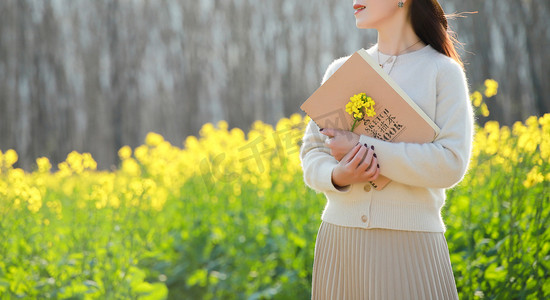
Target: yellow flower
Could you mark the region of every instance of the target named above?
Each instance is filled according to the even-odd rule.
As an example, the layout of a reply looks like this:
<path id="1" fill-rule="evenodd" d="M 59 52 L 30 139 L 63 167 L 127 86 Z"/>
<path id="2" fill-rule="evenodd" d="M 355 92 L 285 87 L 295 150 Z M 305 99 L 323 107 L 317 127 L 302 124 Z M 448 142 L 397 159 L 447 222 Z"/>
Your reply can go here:
<path id="1" fill-rule="evenodd" d="M 52 166 L 48 158 L 44 157 L 39 157 L 41 158 L 37 158 L 36 161 L 39 173 L 45 173 L 50 171 Z"/>
<path id="2" fill-rule="evenodd" d="M 479 107 L 481 105 L 483 97 L 482 94 L 478 91 L 476 91 L 472 93 L 470 97 L 473 105 L 476 107 Z"/>
<path id="3" fill-rule="evenodd" d="M 90 153 L 83 153 L 82 156 L 82 164 L 85 169 L 90 170 L 96 170 L 97 168 L 97 162 L 95 161 Z"/>
<path id="4" fill-rule="evenodd" d="M 223 131 L 227 131 L 228 127 L 228 125 L 227 121 L 223 120 L 222 120 L 218 122 L 217 125 L 218 128 Z"/>
<path id="5" fill-rule="evenodd" d="M 18 155 L 15 150 L 11 149 L 9 149 L 3 155 L 6 167 L 10 168 L 11 167 L 18 161 Z"/>
<path id="6" fill-rule="evenodd" d="M 374 108 L 375 103 L 373 99 L 369 97 L 364 93 L 360 93 L 350 97 L 350 101 L 346 105 L 345 109 L 347 113 L 351 115 L 354 119 L 351 130 L 352 131 L 354 130 L 359 120 L 363 119 L 365 115 L 369 117 L 376 115 Z"/>
<path id="7" fill-rule="evenodd" d="M 147 145 L 152 146 L 156 146 L 160 144 L 160 143 L 164 141 L 164 138 L 159 134 L 152 132 L 151 132 L 147 134 L 145 141 Z"/>
<path id="8" fill-rule="evenodd" d="M 488 108 L 486 104 L 487 103 L 483 103 L 481 106 L 481 112 L 484 117 L 488 117 L 490 113 Z"/>
<path id="9" fill-rule="evenodd" d="M 549 131 L 550 131 L 550 113 L 547 113 L 543 116 L 539 118 L 539 124 L 543 127 L 543 131 L 545 129 Z"/>
<path id="10" fill-rule="evenodd" d="M 492 79 L 486 79 L 484 83 L 486 88 L 485 92 L 485 96 L 488 98 L 492 97 L 497 94 L 498 88 L 498 82 Z"/>
<path id="11" fill-rule="evenodd" d="M 523 182 L 523 185 L 527 188 L 529 188 L 539 183 L 543 182 L 545 178 L 539 169 L 539 166 L 534 166 L 531 170 L 527 175 L 527 179 Z"/>
<path id="12" fill-rule="evenodd" d="M 540 155 L 542 159 L 548 162 L 550 159 L 550 139 L 548 138 L 550 135 L 550 113 L 548 113 L 538 119 L 541 128 L 540 131 L 541 138 L 540 147 Z"/>
<path id="13" fill-rule="evenodd" d="M 140 145 L 142 146 L 137 147 L 134 152 L 136 159 L 143 163 L 147 161 L 148 153 L 148 148 L 144 145 Z"/>
<path id="14" fill-rule="evenodd" d="M 141 172 L 141 168 L 139 164 L 134 159 L 130 158 L 123 160 L 122 165 L 122 171 L 127 174 L 131 176 L 140 176 Z"/>
<path id="15" fill-rule="evenodd" d="M 73 151 L 67 155 L 66 161 L 70 167 L 74 172 L 78 174 L 83 172 L 84 171 L 84 167 L 82 164 L 82 159 L 81 155 L 77 152 Z"/>
<path id="16" fill-rule="evenodd" d="M 39 211 L 42 206 L 42 196 L 39 190 L 35 187 L 31 187 L 26 193 L 27 197 L 27 207 L 31 212 L 35 213 Z"/>
<path id="17" fill-rule="evenodd" d="M 128 146 L 123 146 L 118 152 L 119 158 L 122 160 L 124 160 L 128 158 L 132 155 L 132 149 Z"/>
<path id="18" fill-rule="evenodd" d="M 497 153 L 499 148 L 500 124 L 496 121 L 488 121 L 485 125 L 484 130 L 485 128 L 485 132 L 487 135 L 486 144 L 484 148 L 484 151 L 488 154 L 493 155 Z"/>
<path id="19" fill-rule="evenodd" d="M 120 207 L 120 201 L 119 197 L 115 195 L 111 195 L 109 198 L 109 202 L 110 206 L 111 206 L 116 209 Z"/>
<path id="20" fill-rule="evenodd" d="M 71 168 L 69 166 L 67 162 L 62 162 L 58 164 L 58 170 L 57 174 L 62 177 L 68 176 L 72 174 Z"/>

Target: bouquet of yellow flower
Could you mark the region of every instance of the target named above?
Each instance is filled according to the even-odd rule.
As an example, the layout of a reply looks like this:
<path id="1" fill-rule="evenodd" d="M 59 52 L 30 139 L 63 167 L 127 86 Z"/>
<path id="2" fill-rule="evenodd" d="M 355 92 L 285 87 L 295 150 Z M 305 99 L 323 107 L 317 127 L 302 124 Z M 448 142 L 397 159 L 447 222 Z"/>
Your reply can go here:
<path id="1" fill-rule="evenodd" d="M 350 97 L 350 101 L 346 104 L 346 112 L 351 115 L 354 119 L 351 130 L 349 130 L 353 132 L 357 125 L 357 122 L 363 120 L 365 116 L 372 117 L 376 115 L 374 108 L 375 103 L 373 99 L 369 97 L 364 93 L 360 93 Z"/>

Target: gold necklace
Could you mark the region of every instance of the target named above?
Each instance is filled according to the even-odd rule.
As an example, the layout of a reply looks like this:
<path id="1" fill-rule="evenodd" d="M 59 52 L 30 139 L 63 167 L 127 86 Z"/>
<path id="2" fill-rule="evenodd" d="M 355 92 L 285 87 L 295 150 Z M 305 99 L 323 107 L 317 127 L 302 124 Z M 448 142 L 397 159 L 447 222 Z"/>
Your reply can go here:
<path id="1" fill-rule="evenodd" d="M 415 45 L 422 41 L 420 40 L 418 40 L 418 41 L 401 51 L 398 52 L 398 54 L 388 57 L 384 63 L 380 63 L 380 52 L 378 47 L 377 46 L 378 62 L 381 68 L 394 56 L 396 61 L 397 57 L 407 50 L 411 48 Z M 392 67 L 393 69 L 393 64 Z M 390 71 L 391 73 L 391 68 Z M 388 73 L 389 75 L 389 72 Z"/>

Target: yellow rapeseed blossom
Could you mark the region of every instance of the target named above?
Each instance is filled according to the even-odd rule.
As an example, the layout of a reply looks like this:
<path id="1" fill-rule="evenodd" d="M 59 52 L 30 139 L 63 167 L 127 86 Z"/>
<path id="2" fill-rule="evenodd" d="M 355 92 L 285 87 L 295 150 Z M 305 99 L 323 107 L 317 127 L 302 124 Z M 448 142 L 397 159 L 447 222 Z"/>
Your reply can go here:
<path id="1" fill-rule="evenodd" d="M 118 155 L 121 160 L 124 160 L 130 158 L 132 154 L 132 149 L 128 146 L 124 146 L 120 148 L 118 152 Z"/>
<path id="2" fill-rule="evenodd" d="M 71 175 L 72 173 L 71 169 L 68 163 L 66 162 L 62 162 L 58 164 L 58 170 L 56 174 L 61 177 L 65 177 Z"/>
<path id="3" fill-rule="evenodd" d="M 534 166 L 528 174 L 526 179 L 523 183 L 523 185 L 527 188 L 533 187 L 535 185 L 544 181 L 545 177 L 544 176 L 540 171 L 540 167 L 538 166 Z"/>
<path id="4" fill-rule="evenodd" d="M 122 161 L 122 171 L 130 176 L 140 176 L 141 174 L 141 166 L 132 158 L 127 158 Z"/>
<path id="5" fill-rule="evenodd" d="M 73 173 L 79 174 L 83 172 L 84 171 L 84 167 L 82 163 L 82 159 L 81 155 L 77 152 L 73 151 L 68 154 L 66 161 L 71 170 L 75 172 Z"/>
<path id="6" fill-rule="evenodd" d="M 514 124 L 514 128 L 522 133 L 518 135 L 518 148 L 528 153 L 532 153 L 537 150 L 540 143 L 542 137 L 539 128 L 539 123 L 537 117 L 532 116 L 527 119 L 525 123 L 528 126 L 518 125 Z"/>
<path id="7" fill-rule="evenodd" d="M 500 132 L 500 127 L 498 122 L 496 121 L 488 121 L 485 125 L 484 129 L 487 134 L 487 142 L 485 146 L 485 150 L 489 155 L 493 155 L 497 153 L 499 149 L 500 143 L 499 144 Z"/>
<path id="8" fill-rule="evenodd" d="M 151 208 L 155 210 L 160 211 L 162 210 L 168 198 L 169 192 L 166 188 L 156 188 L 155 186 L 155 191 L 151 190 L 150 194 L 151 194 L 150 198 L 151 198 L 150 202 Z"/>
<path id="9" fill-rule="evenodd" d="M 40 191 L 35 187 L 31 187 L 26 190 L 25 196 L 27 201 L 27 206 L 28 210 L 34 213 L 38 212 L 42 206 L 42 197 Z"/>
<path id="10" fill-rule="evenodd" d="M 67 175 L 72 173 L 76 174 L 80 174 L 87 170 L 92 171 L 97 169 L 97 164 L 93 158 L 90 153 L 85 153 L 81 154 L 76 151 L 71 151 L 68 155 L 65 162 L 58 164 L 59 172 L 60 174 Z"/>
<path id="11" fill-rule="evenodd" d="M 545 131 L 549 132 L 550 130 L 550 113 L 547 113 L 538 119 L 539 123 Z"/>
<path id="12" fill-rule="evenodd" d="M 82 164 L 85 170 L 96 170 L 97 168 L 97 162 L 95 161 L 90 153 L 83 153 L 82 156 Z"/>
<path id="13" fill-rule="evenodd" d="M 88 195 L 89 199 L 87 200 L 94 202 L 96 209 L 101 209 L 107 206 L 108 202 L 108 195 L 105 189 L 103 189 L 101 185 L 96 185 L 92 187 L 92 192 Z"/>
<path id="14" fill-rule="evenodd" d="M 224 132 L 228 130 L 228 123 L 224 120 L 220 120 L 222 121 L 218 121 L 217 126 L 218 129 L 224 131 Z"/>
<path id="15" fill-rule="evenodd" d="M 365 116 L 372 117 L 376 115 L 374 108 L 375 103 L 373 99 L 364 93 L 360 93 L 351 97 L 349 102 L 346 105 L 345 109 L 347 113 L 351 115 L 354 119 L 350 132 L 354 130 L 358 121 L 364 118 Z"/>
<path id="16" fill-rule="evenodd" d="M 482 103 L 483 98 L 482 94 L 478 91 L 474 91 L 470 96 L 472 103 L 475 107 L 480 107 L 480 106 Z"/>
<path id="17" fill-rule="evenodd" d="M 541 127 L 541 137 L 540 145 L 539 150 L 540 148 L 540 154 L 541 158 L 547 162 L 549 162 L 550 160 L 550 112 L 539 118 L 539 123 Z"/>
<path id="18" fill-rule="evenodd" d="M 8 168 L 11 168 L 18 160 L 18 155 L 15 150 L 11 149 L 8 149 L 3 155 L 4 166 Z"/>
<path id="19" fill-rule="evenodd" d="M 354 117 L 354 119 L 362 119 L 365 115 L 371 117 L 375 115 L 374 108 L 375 103 L 373 99 L 369 97 L 364 93 L 360 93 L 350 97 L 350 101 L 346 105 L 346 112 Z"/>
<path id="20" fill-rule="evenodd" d="M 482 103 L 480 108 L 481 112 L 481 113 L 484 117 L 488 117 L 490 114 L 490 112 L 487 105 L 485 104 L 487 103 Z"/>
<path id="21" fill-rule="evenodd" d="M 299 113 L 295 113 L 291 115 L 289 119 L 292 125 L 298 125 L 302 122 L 302 118 Z M 306 122 L 305 122 L 306 124 L 308 123 Z M 285 119 L 287 118 L 282 118 Z"/>
<path id="22" fill-rule="evenodd" d="M 37 166 L 39 174 L 40 173 L 45 173 L 50 171 L 52 166 L 48 158 L 46 157 L 41 157 L 36 159 Z"/>
<path id="23" fill-rule="evenodd" d="M 142 163 L 146 163 L 148 159 L 148 150 L 147 146 L 143 145 L 141 145 L 134 150 L 134 155 L 136 159 Z"/>
<path id="24" fill-rule="evenodd" d="M 111 195 L 109 198 L 109 205 L 115 209 L 118 209 L 120 206 L 120 198 L 116 195 Z"/>
<path id="25" fill-rule="evenodd" d="M 485 96 L 488 98 L 492 97 L 497 94 L 498 88 L 498 82 L 492 79 L 486 79 L 484 83 L 486 89 L 485 90 Z"/>
<path id="26" fill-rule="evenodd" d="M 164 139 L 160 134 L 159 134 L 152 132 L 151 132 L 147 134 L 145 141 L 147 145 L 152 146 L 156 146 L 165 140 Z"/>

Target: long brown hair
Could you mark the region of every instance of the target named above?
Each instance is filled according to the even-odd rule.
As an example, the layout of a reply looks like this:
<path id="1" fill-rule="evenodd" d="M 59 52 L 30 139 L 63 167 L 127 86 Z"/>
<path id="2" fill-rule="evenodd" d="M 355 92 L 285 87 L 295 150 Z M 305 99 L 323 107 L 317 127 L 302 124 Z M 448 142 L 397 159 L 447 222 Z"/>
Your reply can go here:
<path id="1" fill-rule="evenodd" d="M 463 63 L 455 48 L 455 44 L 460 44 L 454 35 L 454 32 L 450 31 L 448 26 L 447 17 L 453 17 L 458 15 L 445 15 L 445 14 L 441 6 L 437 0 L 412 0 L 409 12 L 409 15 L 414 32 L 425 44 L 429 44 L 433 48 L 439 52 L 453 59 L 463 67 Z"/>

